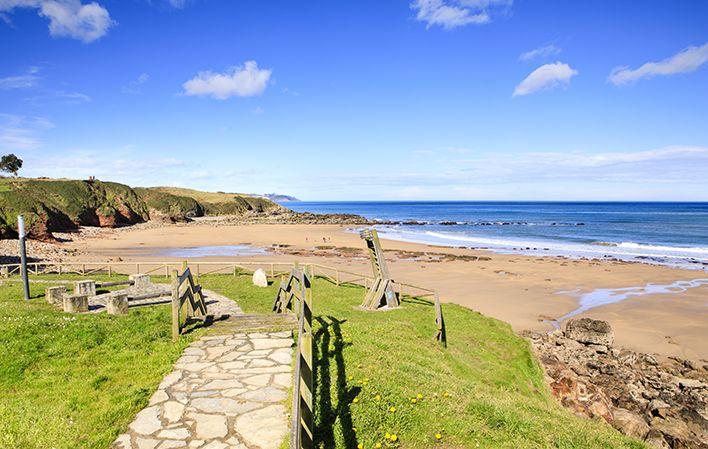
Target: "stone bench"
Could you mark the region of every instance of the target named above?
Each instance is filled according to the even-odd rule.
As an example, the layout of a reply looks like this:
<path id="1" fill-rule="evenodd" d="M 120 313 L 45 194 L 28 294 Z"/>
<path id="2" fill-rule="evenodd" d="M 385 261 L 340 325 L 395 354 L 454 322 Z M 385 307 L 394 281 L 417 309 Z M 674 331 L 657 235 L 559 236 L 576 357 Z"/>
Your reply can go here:
<path id="1" fill-rule="evenodd" d="M 128 297 L 126 293 L 120 293 L 116 292 L 110 294 L 106 301 L 106 309 L 108 314 L 113 315 L 127 315 L 129 310 Z"/>
<path id="2" fill-rule="evenodd" d="M 63 303 L 63 308 L 64 312 L 71 313 L 83 313 L 88 312 L 88 295 L 72 295 L 70 296 L 64 296 Z"/>
<path id="3" fill-rule="evenodd" d="M 56 286 L 54 287 L 47 287 L 45 290 L 45 297 L 48 303 L 51 304 L 61 306 L 63 305 L 63 300 L 66 293 L 66 286 Z"/>
<path id="4" fill-rule="evenodd" d="M 74 285 L 74 295 L 79 295 L 96 296 L 96 282 L 93 280 L 82 280 L 80 281 L 76 281 Z"/>
<path id="5" fill-rule="evenodd" d="M 145 274 L 133 274 L 129 275 L 129 279 L 133 282 L 133 287 L 137 289 L 148 288 L 152 285 L 151 280 L 149 275 Z"/>

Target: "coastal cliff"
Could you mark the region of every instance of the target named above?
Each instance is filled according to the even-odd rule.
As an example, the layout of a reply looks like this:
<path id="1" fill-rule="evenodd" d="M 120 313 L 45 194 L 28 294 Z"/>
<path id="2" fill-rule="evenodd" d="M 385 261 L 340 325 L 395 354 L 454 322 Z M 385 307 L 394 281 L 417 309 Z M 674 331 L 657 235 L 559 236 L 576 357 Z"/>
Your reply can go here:
<path id="1" fill-rule="evenodd" d="M 46 241 L 54 240 L 53 232 L 77 230 L 80 226 L 111 227 L 120 227 L 146 222 L 165 223 L 186 222 L 198 217 L 210 217 L 228 223 L 307 223 L 364 224 L 368 221 L 358 215 L 338 214 L 315 214 L 294 212 L 266 198 L 234 193 L 216 192 L 206 192 L 183 188 L 163 187 L 135 188 L 119 183 L 90 180 L 3 178 L 0 182 L 0 239 L 17 239 L 17 215 L 25 216 L 29 238 Z"/>

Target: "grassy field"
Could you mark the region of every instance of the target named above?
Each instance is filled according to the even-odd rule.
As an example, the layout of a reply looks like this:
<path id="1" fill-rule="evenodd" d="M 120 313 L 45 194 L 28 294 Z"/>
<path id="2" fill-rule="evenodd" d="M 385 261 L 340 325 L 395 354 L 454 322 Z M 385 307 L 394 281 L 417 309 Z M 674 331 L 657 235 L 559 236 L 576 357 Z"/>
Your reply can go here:
<path id="1" fill-rule="evenodd" d="M 127 317 L 114 317 L 106 315 L 74 315 L 64 314 L 46 303 L 43 296 L 28 302 L 23 301 L 20 283 L 0 285 L 0 414 L 0 449 L 32 449 L 107 448 L 116 436 L 146 404 L 156 387 L 194 335 L 184 337 L 179 344 L 171 344 L 170 306 L 158 306 L 131 310 Z M 33 284 L 31 291 L 33 297 L 42 296 L 45 285 Z"/>
<path id="2" fill-rule="evenodd" d="M 380 447 L 421 448 L 642 448 L 646 446 L 621 435 L 604 423 L 577 418 L 556 404 L 545 387 L 541 371 L 526 342 L 514 335 L 509 325 L 455 305 L 444 305 L 449 344 L 445 350 L 432 340 L 435 328 L 433 305 L 426 301 L 405 302 L 401 309 L 384 312 L 365 312 L 357 309 L 365 291 L 358 287 L 337 287 L 323 280 L 314 282 L 314 332 L 316 344 L 316 440 L 320 448 L 376 448 Z M 248 277 L 213 276 L 202 278 L 203 285 L 236 299 L 246 312 L 269 313 L 275 291 L 275 285 L 266 291 L 253 287 Z"/>
<path id="3" fill-rule="evenodd" d="M 445 350 L 431 339 L 434 332 L 433 306 L 425 301 L 406 301 L 401 309 L 385 312 L 366 312 L 356 309 L 364 293 L 360 287 L 337 287 L 322 279 L 314 282 L 314 308 L 316 352 L 315 436 L 320 448 L 551 448 L 644 448 L 642 444 L 622 436 L 607 425 L 578 418 L 556 405 L 545 387 L 540 370 L 525 341 L 515 336 L 508 325 L 458 306 L 444 305 L 449 344 Z M 106 448 L 145 403 L 187 343 L 200 332 L 185 336 L 177 346 L 170 343 L 169 306 L 134 309 L 126 318 L 103 315 L 64 315 L 39 298 L 27 303 L 21 300 L 20 284 L 0 285 L 0 441 L 0 448 Z M 269 313 L 276 286 L 262 289 L 253 286 L 248 276 L 202 276 L 202 285 L 236 299 L 246 312 Z M 45 285 L 33 285 L 32 294 L 40 296 Z"/>

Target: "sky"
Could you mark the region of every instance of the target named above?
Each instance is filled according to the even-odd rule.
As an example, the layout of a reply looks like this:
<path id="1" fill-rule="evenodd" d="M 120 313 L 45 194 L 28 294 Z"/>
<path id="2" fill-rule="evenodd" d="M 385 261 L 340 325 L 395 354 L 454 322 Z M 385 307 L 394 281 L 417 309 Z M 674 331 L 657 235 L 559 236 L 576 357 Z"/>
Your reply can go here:
<path id="1" fill-rule="evenodd" d="M 133 0 L 0 0 L 0 154 L 14 153 L 25 161 L 20 175 L 112 180 L 136 186 L 180 186 L 216 191 L 290 194 L 305 200 L 607 200 L 708 201 L 708 1 L 636 1 L 426 0 L 401 1 Z"/>

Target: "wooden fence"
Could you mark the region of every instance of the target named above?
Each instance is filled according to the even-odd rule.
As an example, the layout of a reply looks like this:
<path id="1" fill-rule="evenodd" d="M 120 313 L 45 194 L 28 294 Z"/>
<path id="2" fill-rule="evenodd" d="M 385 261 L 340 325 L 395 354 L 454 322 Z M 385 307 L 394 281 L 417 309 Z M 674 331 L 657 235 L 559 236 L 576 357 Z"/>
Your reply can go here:
<path id="1" fill-rule="evenodd" d="M 293 384 L 293 394 L 291 432 L 291 442 L 290 447 L 294 449 L 311 449 L 313 445 L 313 362 L 312 307 L 312 266 L 301 267 L 294 266 L 287 279 L 281 283 L 272 308 L 275 313 L 284 313 L 289 309 L 296 313 L 298 320 L 298 337 L 297 354 Z"/>
<path id="2" fill-rule="evenodd" d="M 172 313 L 172 335 L 173 341 L 177 341 L 183 330 L 192 321 L 196 319 L 204 320 L 207 319 L 207 308 L 204 296 L 200 285 L 196 285 L 193 279 L 190 268 L 184 263 L 182 274 L 178 274 L 177 269 L 172 271 L 171 295 Z"/>
<path id="3" fill-rule="evenodd" d="M 33 275 L 42 274 L 73 274 L 84 276 L 99 274 L 141 274 L 162 275 L 169 278 L 171 272 L 183 266 L 184 262 L 170 261 L 145 261 L 141 262 L 34 262 L 28 264 L 28 273 Z M 242 272 L 251 273 L 260 268 L 271 278 L 287 275 L 299 264 L 295 262 L 243 261 L 224 262 L 189 262 L 190 272 L 197 283 L 200 276 L 211 274 L 229 274 L 235 276 Z M 343 284 L 361 285 L 368 289 L 375 280 L 372 276 L 314 263 L 303 265 L 313 277 L 321 277 L 329 280 L 339 286 Z M 432 298 L 435 306 L 436 339 L 445 345 L 445 333 L 443 316 L 437 292 L 434 290 L 399 281 L 391 281 L 399 297 Z M 20 264 L 0 264 L 0 276 L 7 277 L 20 272 Z"/>

